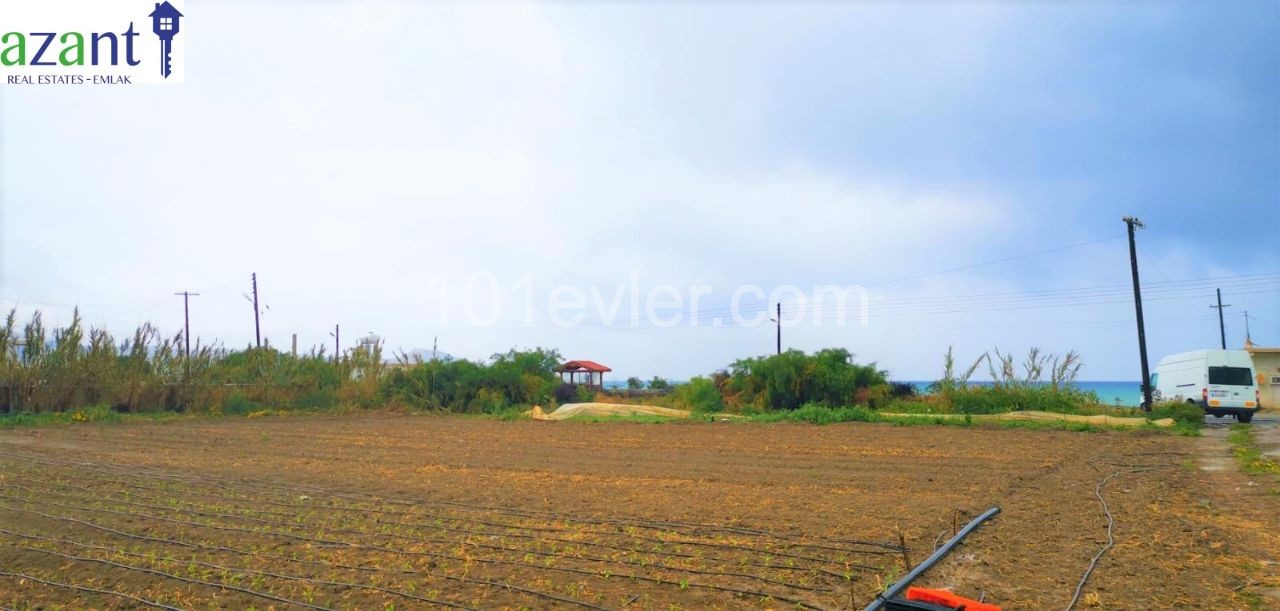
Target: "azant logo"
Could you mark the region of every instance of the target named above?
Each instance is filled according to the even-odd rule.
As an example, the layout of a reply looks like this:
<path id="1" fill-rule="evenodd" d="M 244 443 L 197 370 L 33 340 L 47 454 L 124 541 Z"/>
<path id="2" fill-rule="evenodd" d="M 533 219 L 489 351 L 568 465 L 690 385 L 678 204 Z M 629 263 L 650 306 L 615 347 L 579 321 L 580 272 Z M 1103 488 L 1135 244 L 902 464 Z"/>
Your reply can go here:
<path id="1" fill-rule="evenodd" d="M 20 2 L 0 7 L 0 72 L 5 72 L 4 83 L 11 85 L 67 85 L 90 84 L 178 83 L 183 81 L 183 37 L 179 36 L 185 16 L 178 6 L 182 0 L 167 0 L 156 3 L 134 0 L 71 0 L 55 2 Z M 158 52 L 153 55 L 144 51 L 139 37 L 145 35 L 134 21 L 145 16 L 158 42 Z"/>

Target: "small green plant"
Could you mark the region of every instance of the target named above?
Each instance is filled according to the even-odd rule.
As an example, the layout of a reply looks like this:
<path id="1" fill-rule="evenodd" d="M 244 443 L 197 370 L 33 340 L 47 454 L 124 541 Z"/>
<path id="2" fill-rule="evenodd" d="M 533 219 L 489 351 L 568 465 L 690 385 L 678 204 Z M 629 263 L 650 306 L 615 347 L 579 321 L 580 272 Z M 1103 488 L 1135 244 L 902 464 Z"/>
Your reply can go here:
<path id="1" fill-rule="evenodd" d="M 1280 463 L 1265 455 L 1255 441 L 1252 435 L 1253 431 L 1250 426 L 1237 424 L 1232 426 L 1227 440 L 1233 447 L 1233 453 L 1242 470 L 1249 475 L 1280 475 Z"/>
<path id="2" fill-rule="evenodd" d="M 799 422 L 823 425 L 845 422 L 871 422 L 880 421 L 881 417 L 873 410 L 858 406 L 836 408 L 810 403 L 792 411 L 784 412 L 780 411 L 763 413 L 749 418 L 754 422 Z"/>

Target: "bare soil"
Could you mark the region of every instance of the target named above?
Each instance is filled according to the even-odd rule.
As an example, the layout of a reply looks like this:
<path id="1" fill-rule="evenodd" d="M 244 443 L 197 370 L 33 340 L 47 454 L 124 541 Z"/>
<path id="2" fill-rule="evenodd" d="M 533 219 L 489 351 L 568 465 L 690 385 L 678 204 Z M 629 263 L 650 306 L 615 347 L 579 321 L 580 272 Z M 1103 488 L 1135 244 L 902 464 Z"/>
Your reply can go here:
<path id="1" fill-rule="evenodd" d="M 84 425 L 0 431 L 0 586 L 0 606 L 8 608 L 303 608 L 342 609 L 454 607 L 467 608 L 860 608 L 971 517 L 996 504 L 1004 510 L 918 582 L 1018 609 L 1065 609 L 1085 569 L 1108 538 L 1099 491 L 1115 519 L 1114 543 L 1082 590 L 1080 609 L 1271 608 L 1280 539 L 1280 497 L 1270 485 L 1229 470 L 1203 471 L 1204 440 L 1147 432 L 1086 433 L 977 427 L 715 423 L 676 424 L 503 422 L 457 417 L 367 415 L 363 416 L 193 420 L 162 424 Z"/>

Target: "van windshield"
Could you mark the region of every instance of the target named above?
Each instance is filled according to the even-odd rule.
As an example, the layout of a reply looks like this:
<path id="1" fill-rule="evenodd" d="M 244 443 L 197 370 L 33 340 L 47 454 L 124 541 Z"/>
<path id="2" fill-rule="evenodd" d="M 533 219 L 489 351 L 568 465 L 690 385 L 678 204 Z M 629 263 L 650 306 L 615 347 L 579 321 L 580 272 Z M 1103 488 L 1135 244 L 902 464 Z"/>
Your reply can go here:
<path id="1" fill-rule="evenodd" d="M 1253 384 L 1251 369 L 1242 367 L 1215 367 L 1211 366 L 1209 368 L 1209 384 L 1222 385 L 1245 386 L 1252 386 Z"/>

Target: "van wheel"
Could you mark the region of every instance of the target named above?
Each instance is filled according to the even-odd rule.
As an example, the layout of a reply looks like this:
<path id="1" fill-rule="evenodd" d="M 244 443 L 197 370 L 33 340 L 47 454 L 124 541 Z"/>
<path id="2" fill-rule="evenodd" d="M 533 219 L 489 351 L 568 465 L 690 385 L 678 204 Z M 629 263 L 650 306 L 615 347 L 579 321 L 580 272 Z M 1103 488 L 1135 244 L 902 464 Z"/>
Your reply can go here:
<path id="1" fill-rule="evenodd" d="M 1239 412 L 1236 416 L 1239 423 L 1250 423 L 1253 416 L 1253 412 Z"/>

